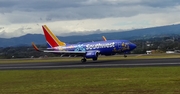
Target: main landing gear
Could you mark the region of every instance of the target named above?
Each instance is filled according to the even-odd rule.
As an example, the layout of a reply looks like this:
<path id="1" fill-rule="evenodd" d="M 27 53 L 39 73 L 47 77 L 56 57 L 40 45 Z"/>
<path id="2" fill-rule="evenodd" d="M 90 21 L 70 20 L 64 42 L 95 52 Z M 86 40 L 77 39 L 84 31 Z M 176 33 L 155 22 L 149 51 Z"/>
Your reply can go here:
<path id="1" fill-rule="evenodd" d="M 97 61 L 97 56 L 96 58 L 92 58 L 93 61 Z"/>
<path id="2" fill-rule="evenodd" d="M 86 58 L 84 58 L 80 60 L 82 61 L 80 62 L 85 63 L 87 61 Z"/>
<path id="3" fill-rule="evenodd" d="M 86 58 L 82 58 L 81 61 L 83 63 L 85 63 L 87 61 Z M 96 58 L 92 58 L 93 61 L 96 61 L 98 59 Z"/>

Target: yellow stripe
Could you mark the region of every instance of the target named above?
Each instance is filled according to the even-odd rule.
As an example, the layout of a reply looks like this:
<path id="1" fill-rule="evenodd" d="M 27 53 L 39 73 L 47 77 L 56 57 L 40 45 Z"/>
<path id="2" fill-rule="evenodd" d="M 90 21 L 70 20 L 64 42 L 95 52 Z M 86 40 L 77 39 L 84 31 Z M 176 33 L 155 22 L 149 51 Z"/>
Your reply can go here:
<path id="1" fill-rule="evenodd" d="M 46 25 L 43 25 L 43 26 L 47 31 L 53 38 L 54 40 L 55 38 L 56 44 L 57 42 L 59 46 L 65 46 L 66 44 L 65 43 L 60 41 L 51 31 Z"/>

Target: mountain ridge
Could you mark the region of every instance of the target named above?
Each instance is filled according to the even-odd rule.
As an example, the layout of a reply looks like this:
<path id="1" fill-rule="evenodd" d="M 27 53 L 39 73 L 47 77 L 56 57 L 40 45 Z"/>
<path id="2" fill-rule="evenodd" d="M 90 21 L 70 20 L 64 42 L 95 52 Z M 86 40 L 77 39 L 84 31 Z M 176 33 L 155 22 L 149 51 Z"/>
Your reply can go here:
<path id="1" fill-rule="evenodd" d="M 80 42 L 93 41 L 102 40 L 102 36 L 104 36 L 108 39 L 126 39 L 130 40 L 142 38 L 146 38 L 155 36 L 159 36 L 171 34 L 180 34 L 180 24 L 174 24 L 172 25 L 160 26 L 156 27 L 146 28 L 141 29 L 137 29 L 126 31 L 121 32 L 123 31 L 118 32 L 118 30 L 112 30 L 108 32 L 104 33 L 100 32 L 102 33 L 97 32 L 97 34 L 81 35 L 65 36 L 66 37 L 61 36 L 57 36 L 60 40 L 65 42 L 68 43 L 75 43 Z M 26 34 L 26 35 L 18 37 L 10 38 L 0 38 L 0 47 L 16 46 L 25 45 L 31 45 L 31 42 L 35 42 L 37 44 L 46 44 L 44 35 L 40 34 Z"/>

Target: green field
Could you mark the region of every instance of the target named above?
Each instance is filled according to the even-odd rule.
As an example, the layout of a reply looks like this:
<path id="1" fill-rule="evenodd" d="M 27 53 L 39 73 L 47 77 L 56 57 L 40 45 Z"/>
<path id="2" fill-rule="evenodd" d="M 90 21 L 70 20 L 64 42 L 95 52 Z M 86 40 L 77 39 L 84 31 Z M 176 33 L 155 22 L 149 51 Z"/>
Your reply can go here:
<path id="1" fill-rule="evenodd" d="M 14 70 L 0 71 L 0 94 L 180 94 L 180 67 L 147 67 L 125 68 L 99 68 L 77 69 L 70 69 L 48 70 Z M 156 54 L 152 55 L 131 55 L 125 59 L 123 56 L 110 56 L 108 57 L 100 56 L 98 61 L 115 60 L 143 59 L 166 58 L 180 58 L 180 54 Z M 11 63 L 42 62 L 53 62 L 76 61 L 80 61 L 81 58 L 61 58 L 57 57 L 53 58 L 46 58 L 24 59 L 1 59 L 0 63 Z"/>
<path id="2" fill-rule="evenodd" d="M 0 63 L 21 63 L 32 62 L 30 63 L 36 62 L 34 63 L 39 62 L 60 62 L 75 61 L 79 61 L 80 63 L 81 57 L 49 57 L 47 58 L 34 58 L 18 59 L 0 59 Z M 180 58 L 180 54 L 160 54 L 144 55 L 139 54 L 137 55 L 128 55 L 128 57 L 126 58 L 123 57 L 123 55 L 107 56 L 99 56 L 98 61 L 114 60 L 122 60 L 137 59 L 151 59 L 166 58 Z M 86 60 L 89 61 L 93 61 L 90 59 Z"/>
<path id="3" fill-rule="evenodd" d="M 103 68 L 73 69 L 69 69 L 49 70 L 16 70 L 0 71 L 0 94 L 180 94 L 180 67 L 141 67 L 137 68 Z"/>

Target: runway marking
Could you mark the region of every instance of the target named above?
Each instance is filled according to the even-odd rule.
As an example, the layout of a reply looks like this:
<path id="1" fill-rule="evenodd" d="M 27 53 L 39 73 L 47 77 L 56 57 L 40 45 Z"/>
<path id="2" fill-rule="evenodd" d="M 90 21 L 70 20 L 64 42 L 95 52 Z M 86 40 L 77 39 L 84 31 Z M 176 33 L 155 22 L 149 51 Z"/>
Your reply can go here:
<path id="1" fill-rule="evenodd" d="M 88 65 L 85 64 L 81 65 L 69 65 L 55 66 L 42 66 L 44 65 L 40 66 L 34 66 L 20 67 L 0 67 L 0 70 L 11 69 L 41 69 L 56 68 L 81 68 L 96 67 L 121 67 L 136 66 L 154 66 L 163 65 L 161 66 L 166 65 L 180 65 L 180 63 L 140 63 L 138 64 L 102 64 Z"/>

